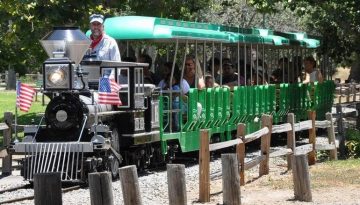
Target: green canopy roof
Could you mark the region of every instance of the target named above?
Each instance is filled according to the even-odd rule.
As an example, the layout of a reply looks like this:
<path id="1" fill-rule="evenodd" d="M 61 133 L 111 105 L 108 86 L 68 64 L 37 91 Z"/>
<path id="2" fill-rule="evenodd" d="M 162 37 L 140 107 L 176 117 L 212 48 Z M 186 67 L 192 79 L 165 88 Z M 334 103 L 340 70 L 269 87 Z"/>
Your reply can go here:
<path id="1" fill-rule="evenodd" d="M 230 37 L 226 33 L 219 31 L 216 25 L 202 23 L 198 23 L 182 21 L 167 19 L 151 17 L 137 16 L 122 16 L 120 17 L 114 17 L 106 19 L 105 24 L 105 32 L 114 38 L 119 40 L 124 39 L 128 40 L 143 39 L 151 40 L 182 39 L 204 40 L 219 41 L 228 41 Z"/>
<path id="2" fill-rule="evenodd" d="M 320 40 L 308 38 L 305 33 L 278 32 L 267 29 L 261 29 L 255 28 L 251 29 L 205 23 L 190 22 L 184 21 L 161 18 L 140 16 L 122 16 L 117 17 L 107 18 L 104 23 L 106 33 L 114 38 L 118 40 L 148 40 L 163 41 L 177 39 L 191 40 L 208 41 L 216 41 L 228 43 L 246 43 L 263 44 L 279 46 L 284 45 L 290 45 L 303 46 L 309 48 L 315 48 L 320 46 Z M 90 35 L 90 31 L 88 31 L 86 35 Z"/>
<path id="3" fill-rule="evenodd" d="M 302 47 L 312 48 L 316 48 L 320 46 L 320 41 L 316 39 L 308 38 L 307 34 L 305 33 L 297 32 L 299 33 L 291 32 L 275 32 L 276 34 L 284 37 L 290 39 L 290 43 L 293 45 L 304 46 Z"/>
<path id="4" fill-rule="evenodd" d="M 244 33 L 261 36 L 260 37 L 262 38 L 264 44 L 271 44 L 279 46 L 282 45 L 289 45 L 289 39 L 286 38 L 281 36 L 274 35 L 274 33 L 272 30 L 266 29 L 261 29 L 257 28 L 249 29 L 243 28 L 242 31 Z"/>

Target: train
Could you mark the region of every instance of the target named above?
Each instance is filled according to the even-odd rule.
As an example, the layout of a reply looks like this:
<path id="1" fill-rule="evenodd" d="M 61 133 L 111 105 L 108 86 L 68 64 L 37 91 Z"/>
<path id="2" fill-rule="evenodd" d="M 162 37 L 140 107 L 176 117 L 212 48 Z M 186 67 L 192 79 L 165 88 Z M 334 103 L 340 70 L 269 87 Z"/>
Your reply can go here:
<path id="1" fill-rule="evenodd" d="M 305 33 L 279 32 L 266 29 L 252 29 L 143 16 L 122 16 L 105 19 L 105 32 L 123 45 L 123 56 L 130 56 L 131 50 L 142 51 L 146 48 L 155 48 L 157 55 L 167 60 L 172 56 L 172 65 L 171 80 L 174 74 L 175 62 L 184 66 L 187 54 L 193 53 L 196 61 L 202 61 L 200 66 L 203 71 L 214 74 L 214 60 L 207 59 L 230 57 L 234 59 L 238 75 L 242 74 L 246 78 L 245 83 L 232 86 L 223 86 L 221 81 L 217 87 L 197 88 L 190 88 L 184 99 L 178 97 L 181 91 L 160 89 L 157 85 L 144 83 L 144 69 L 150 65 L 145 63 L 129 62 L 100 61 L 86 54 L 90 44 L 89 38 L 76 27 L 56 27 L 40 41 L 49 57 L 43 64 L 43 94 L 50 99 L 43 116 L 38 124 L 28 125 L 24 127 L 24 139 L 20 142 L 14 142 L 10 148 L 11 154 L 23 154 L 21 174 L 25 180 L 32 181 L 35 173 L 52 172 L 60 172 L 62 181 L 86 182 L 88 173 L 96 171 L 110 171 L 115 179 L 118 174 L 118 167 L 134 163 L 140 170 L 176 159 L 179 154 L 199 151 L 200 129 L 209 129 L 211 143 L 232 140 L 235 136 L 238 123 L 246 123 L 248 134 L 261 128 L 261 114 L 272 114 L 275 123 L 284 122 L 289 111 L 295 113 L 297 121 L 307 118 L 307 110 L 316 110 L 318 120 L 325 117 L 325 113 L 331 110 L 335 85 L 331 78 L 330 60 L 325 56 L 321 58 L 320 70 L 325 74 L 325 82 L 305 83 L 283 79 L 282 83 L 265 83 L 257 78 L 270 79 L 269 75 L 265 75 L 266 67 L 276 67 L 278 61 L 286 56 L 290 59 L 303 59 L 304 55 L 312 55 L 320 45 L 320 40 L 308 37 Z M 120 87 L 118 95 L 122 105 L 113 105 L 99 104 L 99 78 L 111 75 Z M 300 76 L 302 68 L 298 63 L 287 61 L 287 70 L 292 69 L 295 76 Z M 175 108 L 172 103 L 176 99 L 180 101 L 180 107 Z M 242 64 L 251 68 L 241 70 Z M 185 69 L 181 69 L 181 80 Z M 175 130 L 174 121 L 179 122 Z M 213 62 L 209 66 L 206 62 Z"/>

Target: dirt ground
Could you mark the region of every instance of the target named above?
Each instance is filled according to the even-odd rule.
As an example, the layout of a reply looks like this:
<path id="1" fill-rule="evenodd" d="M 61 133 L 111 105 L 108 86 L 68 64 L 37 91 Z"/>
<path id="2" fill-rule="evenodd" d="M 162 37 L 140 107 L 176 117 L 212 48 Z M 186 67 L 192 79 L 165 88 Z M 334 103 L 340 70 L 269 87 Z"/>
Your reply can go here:
<path id="1" fill-rule="evenodd" d="M 245 172 L 246 185 L 241 188 L 241 201 L 243 205 L 257 205 L 261 204 L 274 205 L 287 205 L 310 204 L 329 205 L 327 204 L 338 205 L 360 205 L 360 169 L 355 174 L 354 170 L 333 170 L 338 175 L 346 176 L 347 171 L 352 172 L 353 176 L 353 179 L 336 179 L 336 177 L 327 179 L 317 176 L 322 173 L 321 169 L 329 169 L 329 166 L 322 163 L 317 163 L 316 165 L 310 166 L 310 174 L 312 198 L 312 202 L 303 202 L 294 200 L 292 171 L 287 171 L 285 160 L 276 160 L 277 162 L 271 159 L 269 175 L 263 176 L 257 179 L 258 173 L 257 174 L 258 168 L 254 168 L 251 170 Z M 222 181 L 221 178 L 211 182 L 210 198 L 211 202 L 204 204 L 218 205 L 222 205 Z M 200 204 L 200 203 L 193 201 L 193 204 Z M 199 196 L 190 196 L 190 198 L 194 197 L 196 198 Z"/>

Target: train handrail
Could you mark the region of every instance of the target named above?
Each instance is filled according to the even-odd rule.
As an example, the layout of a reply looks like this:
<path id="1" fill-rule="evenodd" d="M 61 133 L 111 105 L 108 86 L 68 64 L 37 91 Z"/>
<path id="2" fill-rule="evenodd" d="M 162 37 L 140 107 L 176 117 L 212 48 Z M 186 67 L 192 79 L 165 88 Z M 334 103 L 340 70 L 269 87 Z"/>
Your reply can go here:
<path id="1" fill-rule="evenodd" d="M 77 142 L 80 142 L 81 137 L 86 124 L 88 117 L 86 115 L 82 115 L 84 116 L 84 120 L 82 128 L 78 139 Z"/>

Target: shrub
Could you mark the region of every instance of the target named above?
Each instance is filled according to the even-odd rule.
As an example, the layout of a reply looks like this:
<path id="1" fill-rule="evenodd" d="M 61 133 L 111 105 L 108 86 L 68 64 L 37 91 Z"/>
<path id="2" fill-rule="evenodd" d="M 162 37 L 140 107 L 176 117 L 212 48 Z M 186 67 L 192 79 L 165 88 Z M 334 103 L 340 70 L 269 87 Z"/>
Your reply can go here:
<path id="1" fill-rule="evenodd" d="M 360 131 L 358 130 L 352 129 L 348 129 L 347 132 L 346 141 L 346 145 L 348 153 L 350 157 L 359 158 L 360 156 Z"/>

